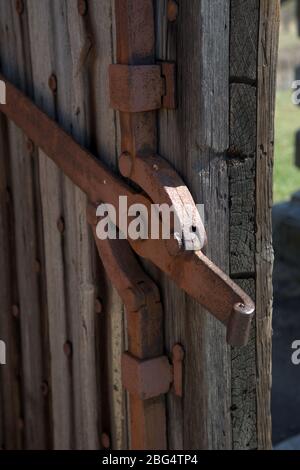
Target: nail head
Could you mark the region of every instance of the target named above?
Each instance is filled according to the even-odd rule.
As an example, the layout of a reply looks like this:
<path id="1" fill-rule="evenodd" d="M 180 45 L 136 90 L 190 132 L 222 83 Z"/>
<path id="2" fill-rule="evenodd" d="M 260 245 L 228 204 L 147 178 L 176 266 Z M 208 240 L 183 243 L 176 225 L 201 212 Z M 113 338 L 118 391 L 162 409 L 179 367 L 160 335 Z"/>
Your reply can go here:
<path id="1" fill-rule="evenodd" d="M 174 22 L 177 20 L 178 14 L 178 5 L 176 1 L 174 0 L 169 0 L 168 2 L 167 11 L 167 15 L 168 21 L 173 22 Z"/>
<path id="2" fill-rule="evenodd" d="M 57 91 L 57 78 L 55 74 L 51 74 L 51 76 L 49 78 L 48 83 L 50 90 L 54 93 L 58 92 Z"/>
<path id="3" fill-rule="evenodd" d="M 110 448 L 110 438 L 108 434 L 106 433 L 102 433 L 101 438 L 101 443 L 103 447 L 103 448 L 107 449 Z"/>
<path id="4" fill-rule="evenodd" d="M 22 15 L 24 11 L 24 4 L 23 0 L 16 0 L 15 6 L 16 10 L 19 15 Z"/>
<path id="5" fill-rule="evenodd" d="M 65 343 L 63 347 L 64 352 L 67 357 L 71 357 L 72 355 L 72 343 L 69 341 L 65 342 Z"/>
<path id="6" fill-rule="evenodd" d="M 80 15 L 81 16 L 85 16 L 87 13 L 88 9 L 88 5 L 86 0 L 78 0 L 78 5 L 77 3 L 78 8 L 78 12 Z"/>

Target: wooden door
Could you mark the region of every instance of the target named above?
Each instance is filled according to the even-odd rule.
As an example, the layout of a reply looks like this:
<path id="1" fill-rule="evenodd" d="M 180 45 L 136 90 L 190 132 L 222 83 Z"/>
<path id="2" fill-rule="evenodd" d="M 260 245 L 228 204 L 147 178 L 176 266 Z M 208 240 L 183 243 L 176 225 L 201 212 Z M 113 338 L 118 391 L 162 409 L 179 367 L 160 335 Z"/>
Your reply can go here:
<path id="1" fill-rule="evenodd" d="M 147 264 L 147 270 L 160 286 L 164 310 L 165 353 L 170 356 L 174 344 L 181 343 L 185 349 L 183 399 L 170 392 L 166 397 L 167 417 L 167 440 L 169 449 L 262 449 L 271 447 L 270 389 L 271 385 L 271 358 L 272 264 L 271 219 L 274 103 L 279 13 L 279 0 L 178 0 L 178 15 L 168 19 L 168 0 L 153 0 L 155 7 L 156 55 L 158 60 L 175 61 L 177 65 L 178 105 L 177 110 L 160 110 L 158 114 L 159 153 L 172 163 L 190 189 L 196 202 L 204 204 L 208 244 L 207 255 L 249 293 L 256 302 L 256 317 L 248 346 L 242 349 L 231 348 L 226 344 L 224 327 L 157 270 Z M 6 449 L 97 449 L 107 445 L 115 449 L 128 449 L 130 438 L 127 399 L 122 386 L 120 366 L 122 352 L 126 347 L 124 307 L 116 291 L 108 280 L 98 258 L 86 219 L 86 197 L 16 126 L 0 115 L 0 337 L 7 345 L 7 364 L 0 367 L 0 445 Z M 91 0 L 80 2 L 73 0 L 6 0 L 0 2 L 0 71 L 80 143 L 116 171 L 120 147 L 120 132 L 117 113 L 109 107 L 108 65 L 116 62 L 114 0 Z"/>

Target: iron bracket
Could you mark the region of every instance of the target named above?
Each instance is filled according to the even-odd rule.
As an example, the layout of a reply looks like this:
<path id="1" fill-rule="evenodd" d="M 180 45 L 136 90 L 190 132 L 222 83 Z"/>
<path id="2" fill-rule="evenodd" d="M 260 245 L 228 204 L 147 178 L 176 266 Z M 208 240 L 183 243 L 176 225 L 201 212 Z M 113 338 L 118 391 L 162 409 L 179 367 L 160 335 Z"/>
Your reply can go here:
<path id="1" fill-rule="evenodd" d="M 176 396 L 182 397 L 183 383 L 183 364 L 184 352 L 181 345 L 177 344 L 173 347 L 172 356 L 172 362 L 170 362 L 167 356 L 161 356 L 150 359 L 141 360 L 133 356 L 127 352 L 124 353 L 122 359 L 122 380 L 124 388 L 130 393 L 137 396 L 141 400 L 146 400 L 168 393 L 172 384 Z"/>
<path id="2" fill-rule="evenodd" d="M 159 109 L 162 107 L 169 109 L 176 109 L 176 84 L 175 63 L 160 62 L 159 64 L 153 65 L 132 65 L 114 64 L 109 66 L 110 102 L 112 108 L 122 112 L 126 112 L 133 113 L 150 111 Z"/>

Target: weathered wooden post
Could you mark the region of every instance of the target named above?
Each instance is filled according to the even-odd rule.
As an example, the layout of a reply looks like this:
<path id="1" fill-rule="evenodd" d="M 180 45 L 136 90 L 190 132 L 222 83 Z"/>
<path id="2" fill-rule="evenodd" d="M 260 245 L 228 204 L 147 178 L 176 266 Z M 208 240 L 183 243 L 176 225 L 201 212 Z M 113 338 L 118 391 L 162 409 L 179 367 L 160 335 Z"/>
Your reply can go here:
<path id="1" fill-rule="evenodd" d="M 71 1 L 31 0 L 15 2 L 11 0 L 0 3 L 0 70 L 4 77 L 31 98 L 45 114 L 57 121 L 59 129 L 24 98 L 20 113 L 12 106 L 0 109 L 10 120 L 1 115 L 0 162 L 0 257 L 3 261 L 0 274 L 0 337 L 7 345 L 7 366 L 1 370 L 1 444 L 4 448 L 127 449 L 131 444 L 160 447 L 155 434 L 158 419 L 161 425 L 161 447 L 172 449 L 265 449 L 271 447 L 271 419 L 270 415 L 272 270 L 271 220 L 274 104 L 279 14 L 279 0 L 157 0 L 141 2 L 131 0 Z M 154 262 L 145 264 L 145 269 L 159 287 L 160 295 L 147 276 L 138 272 L 138 289 L 135 284 L 137 268 L 130 271 L 132 253 L 122 250 L 97 244 L 110 278 L 115 279 L 116 292 L 98 261 L 86 216 L 87 197 L 95 204 L 106 197 L 116 199 L 118 190 L 136 198 L 135 190 L 123 183 L 61 132 L 62 128 L 116 173 L 121 150 L 123 163 L 129 152 L 145 158 L 156 152 L 170 162 L 184 180 L 196 202 L 205 204 L 206 255 L 256 301 L 256 315 L 247 347 L 234 349 L 226 343 L 226 328 L 178 286 L 189 292 L 186 254 L 174 259 L 174 252 L 158 259 L 148 246 L 131 242 L 132 248 Z M 200 303 L 213 307 L 230 330 L 226 296 L 218 295 L 221 286 L 231 299 L 249 298 L 200 254 L 193 266 L 205 266 L 203 278 L 191 279 L 191 283 L 211 282 L 212 287 Z M 125 105 L 118 95 L 114 106 L 121 111 L 121 134 L 118 113 L 110 106 L 108 66 L 118 63 L 128 68 L 118 76 L 127 83 L 141 83 L 150 93 L 138 101 L 130 88 Z M 176 393 L 167 392 L 169 381 L 163 379 L 158 398 L 144 386 L 149 369 L 155 380 L 158 368 L 175 382 Z M 164 62 L 176 63 L 178 108 L 170 105 L 168 79 Z M 121 358 L 125 349 L 134 355 L 122 357 L 140 387 L 126 380 L 130 401 L 122 387 Z M 145 4 L 152 19 L 148 45 L 145 49 L 144 24 L 133 18 L 145 18 Z M 134 170 L 123 167 L 122 174 L 145 183 L 135 162 Z M 151 87 L 145 85 L 145 71 L 129 66 L 151 66 Z M 122 299 L 131 310 L 125 321 Z M 10 96 L 22 96 L 9 85 Z M 171 273 L 176 285 L 161 272 Z M 130 24 L 123 20 L 126 13 L 131 15 Z M 141 389 L 139 399 L 131 396 Z M 155 159 L 154 170 L 160 172 Z M 150 184 L 158 184 L 154 176 Z"/>

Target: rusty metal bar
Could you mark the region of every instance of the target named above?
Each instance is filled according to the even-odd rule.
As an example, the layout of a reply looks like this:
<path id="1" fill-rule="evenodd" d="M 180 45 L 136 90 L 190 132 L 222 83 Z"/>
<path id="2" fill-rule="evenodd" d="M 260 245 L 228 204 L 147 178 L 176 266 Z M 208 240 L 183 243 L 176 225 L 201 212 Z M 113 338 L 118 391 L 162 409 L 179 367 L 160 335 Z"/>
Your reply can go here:
<path id="1" fill-rule="evenodd" d="M 163 353 L 163 315 L 158 288 L 142 269 L 126 240 L 99 240 L 96 233 L 96 222 L 94 208 L 90 206 L 88 213 L 88 220 L 92 227 L 97 248 L 108 275 L 116 288 L 126 307 L 128 335 L 128 349 L 135 358 L 142 359 L 151 359 L 155 357 L 160 357 Z M 166 449 L 166 430 L 165 397 L 161 395 L 145 400 L 134 394 L 129 394 L 130 408 L 131 449 Z"/>
<path id="2" fill-rule="evenodd" d="M 117 63 L 121 65 L 155 65 L 155 34 L 153 0 L 115 0 L 116 31 L 117 39 Z M 163 396 L 144 401 L 130 393 L 131 435 L 131 448 L 136 449 L 167 449 L 166 434 L 165 400 Z M 139 313 L 141 325 L 137 329 L 136 320 L 136 314 L 128 314 L 128 328 L 129 352 L 138 359 L 145 359 L 159 355 L 163 350 L 162 305 L 155 302 L 155 295 L 151 294 L 153 284 L 148 281 L 144 285 L 147 292 L 147 308 L 143 308 Z M 156 111 L 134 113 L 126 112 L 120 112 L 121 137 L 121 151 L 131 156 L 135 161 L 136 156 L 149 157 L 157 152 L 157 146 Z M 133 348 L 133 343 L 140 346 Z"/>

